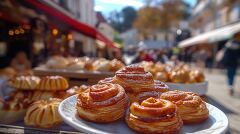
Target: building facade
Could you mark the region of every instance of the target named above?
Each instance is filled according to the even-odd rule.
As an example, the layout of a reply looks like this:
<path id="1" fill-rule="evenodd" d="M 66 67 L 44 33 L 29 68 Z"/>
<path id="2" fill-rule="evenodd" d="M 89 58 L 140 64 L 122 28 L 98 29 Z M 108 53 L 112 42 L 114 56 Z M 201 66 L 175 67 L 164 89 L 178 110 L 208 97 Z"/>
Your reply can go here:
<path id="1" fill-rule="evenodd" d="M 239 1 L 231 2 L 228 0 L 199 0 L 193 9 L 190 21 L 189 22 L 190 27 L 192 32 L 193 37 L 194 36 L 213 30 L 230 24 L 238 22 L 240 19 L 240 5 Z"/>
<path id="2" fill-rule="evenodd" d="M 52 3 L 59 5 L 57 6 L 61 6 L 63 9 L 64 10 L 73 17 L 81 22 L 93 27 L 95 27 L 95 26 L 97 22 L 96 16 L 96 12 L 94 10 L 94 0 L 54 0 L 54 2 Z M 93 56 L 96 54 L 96 48 L 95 39 L 93 39 L 78 33 L 74 31 L 71 31 L 72 35 L 73 33 L 73 38 L 75 42 L 76 45 L 82 45 L 77 47 L 81 49 L 86 55 Z M 50 3 L 51 3 L 51 1 L 47 1 Z"/>

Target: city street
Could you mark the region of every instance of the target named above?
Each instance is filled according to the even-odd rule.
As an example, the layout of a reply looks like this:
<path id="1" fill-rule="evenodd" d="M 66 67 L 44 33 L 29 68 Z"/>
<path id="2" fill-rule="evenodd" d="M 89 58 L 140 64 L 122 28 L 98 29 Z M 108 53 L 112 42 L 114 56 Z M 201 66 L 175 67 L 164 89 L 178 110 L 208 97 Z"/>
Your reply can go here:
<path id="1" fill-rule="evenodd" d="M 240 132 L 240 126 L 239 128 L 240 120 L 240 75 L 238 75 L 236 80 L 235 83 L 235 90 L 236 92 L 234 96 L 233 97 L 229 96 L 226 81 L 226 77 L 223 72 L 215 71 L 214 69 L 214 71 L 210 73 L 211 72 L 206 71 L 206 77 L 209 82 L 209 86 L 207 96 L 207 101 L 222 110 L 228 117 L 230 124 L 230 128 L 228 132 L 228 133 L 233 134 L 239 134 Z"/>

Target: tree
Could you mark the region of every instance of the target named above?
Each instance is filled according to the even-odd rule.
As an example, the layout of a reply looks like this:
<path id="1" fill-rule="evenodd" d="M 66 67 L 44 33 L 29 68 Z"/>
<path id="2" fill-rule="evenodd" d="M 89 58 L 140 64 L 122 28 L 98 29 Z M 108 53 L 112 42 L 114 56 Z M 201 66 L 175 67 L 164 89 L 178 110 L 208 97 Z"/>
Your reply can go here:
<path id="1" fill-rule="evenodd" d="M 123 8 L 120 12 L 116 11 L 111 12 L 109 17 L 108 19 L 110 23 L 114 28 L 115 29 L 119 32 L 123 32 L 127 30 L 132 28 L 133 22 L 134 22 L 137 15 L 137 14 L 136 10 L 132 7 L 128 6 L 128 7 Z"/>
<path id="2" fill-rule="evenodd" d="M 137 17 L 135 22 L 134 23 L 134 27 L 138 29 L 140 33 L 144 36 L 150 34 L 154 34 L 155 31 L 161 30 L 166 31 L 170 29 L 170 27 L 175 26 L 177 26 L 179 21 L 188 17 L 187 12 L 189 12 L 186 8 L 188 7 L 187 6 L 183 1 L 177 0 L 170 0 L 166 1 L 158 0 L 146 0 L 148 5 L 142 8 L 138 11 L 138 17 Z"/>
<path id="3" fill-rule="evenodd" d="M 123 20 L 122 25 L 123 29 L 121 30 L 125 31 L 132 28 L 132 25 L 136 18 L 137 14 L 136 10 L 132 7 L 130 6 L 123 8 L 121 12 Z"/>

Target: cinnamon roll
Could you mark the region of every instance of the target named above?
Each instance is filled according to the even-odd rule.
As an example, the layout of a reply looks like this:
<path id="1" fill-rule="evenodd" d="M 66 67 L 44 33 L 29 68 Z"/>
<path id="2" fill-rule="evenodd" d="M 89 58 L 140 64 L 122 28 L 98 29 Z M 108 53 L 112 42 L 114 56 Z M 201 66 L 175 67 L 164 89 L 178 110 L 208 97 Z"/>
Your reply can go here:
<path id="1" fill-rule="evenodd" d="M 171 102 L 167 100 L 161 99 L 156 99 L 151 97 L 140 103 L 136 102 L 135 102 L 131 104 L 130 108 L 127 112 L 126 121 L 129 127 L 134 130 L 143 133 L 165 134 L 173 134 L 178 133 L 181 129 L 182 125 L 182 121 L 178 114 L 177 110 L 176 105 Z"/>
<path id="2" fill-rule="evenodd" d="M 131 102 L 140 101 L 150 97 L 159 98 L 162 92 L 164 92 L 168 91 L 168 86 L 165 84 L 159 81 L 154 81 L 152 74 L 149 72 L 145 72 L 143 67 L 139 65 L 135 64 L 136 65 L 131 65 L 126 67 L 121 70 L 117 71 L 115 76 L 112 81 L 111 79 L 102 81 L 102 82 L 106 82 L 111 81 L 112 83 L 116 83 L 124 87 L 125 90 L 131 101 Z"/>
<path id="3" fill-rule="evenodd" d="M 137 64 L 132 64 L 134 65 L 127 66 L 124 68 L 116 72 L 116 74 L 114 78 L 113 77 L 113 82 L 118 84 L 122 86 L 126 91 L 127 92 L 138 92 L 149 91 L 149 88 L 154 88 L 154 82 L 152 74 L 149 72 L 145 72 L 143 67 Z"/>
<path id="4" fill-rule="evenodd" d="M 126 109 L 127 108 L 129 103 L 128 98 L 124 90 L 120 85 L 114 84 L 98 84 L 92 86 L 86 91 L 79 94 L 77 101 L 77 106 L 76 106 L 78 113 L 79 117 L 84 118 L 82 119 L 88 120 L 93 122 L 102 123 L 112 122 L 117 120 L 123 117 Z"/>
<path id="5" fill-rule="evenodd" d="M 182 119 L 185 124 L 199 123 L 205 121 L 207 118 L 208 120 L 209 113 L 208 108 L 207 110 L 206 104 L 201 98 L 200 96 L 194 93 L 190 92 L 179 91 L 175 90 L 177 91 L 171 91 L 163 93 L 160 98 L 168 100 L 174 103 L 178 108 L 179 113 Z"/>
<path id="6" fill-rule="evenodd" d="M 77 106 L 76 106 L 79 117 L 84 118 L 82 119 L 88 120 L 94 122 L 103 123 L 112 122 L 117 120 L 123 117 L 126 109 L 127 108 L 129 103 L 128 98 L 124 90 L 120 85 L 108 83 L 109 84 L 99 84 L 91 86 L 91 87 L 84 92 L 80 93 L 77 99 Z"/>
<path id="7" fill-rule="evenodd" d="M 107 78 L 106 78 L 102 80 L 99 81 L 98 84 L 104 84 L 109 83 L 113 83 L 113 77 L 109 77 Z"/>

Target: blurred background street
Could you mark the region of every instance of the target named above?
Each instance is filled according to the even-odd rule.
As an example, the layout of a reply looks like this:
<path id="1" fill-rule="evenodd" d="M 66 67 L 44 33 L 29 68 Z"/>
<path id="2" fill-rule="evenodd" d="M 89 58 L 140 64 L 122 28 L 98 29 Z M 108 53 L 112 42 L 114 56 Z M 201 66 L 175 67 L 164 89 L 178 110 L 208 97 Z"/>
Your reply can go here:
<path id="1" fill-rule="evenodd" d="M 235 86 L 238 92 L 235 96 L 229 96 L 227 88 L 228 87 L 225 81 L 227 79 L 223 72 L 222 72 L 218 70 L 215 70 L 210 73 L 207 70 L 206 73 L 206 77 L 209 82 L 209 86 L 207 96 L 207 101 L 220 109 L 227 115 L 230 122 L 230 128 L 229 133 L 238 134 L 240 133 L 239 122 L 240 124 L 240 91 L 239 86 L 240 88 L 240 83 L 236 81 L 236 85 Z M 236 80 L 237 81 L 240 81 L 240 76 L 238 76 Z"/>
<path id="2" fill-rule="evenodd" d="M 1 100 L 6 99 L 11 87 L 7 84 L 18 76 L 26 76 L 37 75 L 36 70 L 40 68 L 38 75 L 59 75 L 52 73 L 56 70 L 68 77 L 67 79 L 75 84 L 83 84 L 90 85 L 95 84 L 101 79 L 114 75 L 116 71 L 125 66 L 137 63 L 142 65 L 145 69 L 153 74 L 153 78 L 165 82 L 182 84 L 205 83 L 204 75 L 209 84 L 208 90 L 205 96 L 207 101 L 220 109 L 228 116 L 230 123 L 230 128 L 228 133 L 236 134 L 240 134 L 240 75 L 239 71 L 240 55 L 240 0 L 0 0 L 0 91 L 6 91 L 7 96 L 4 93 L 0 94 Z M 181 74 L 175 78 L 170 77 L 171 74 L 177 74 Z M 96 71 L 99 77 L 95 76 Z M 80 77 L 79 72 L 82 73 Z"/>

